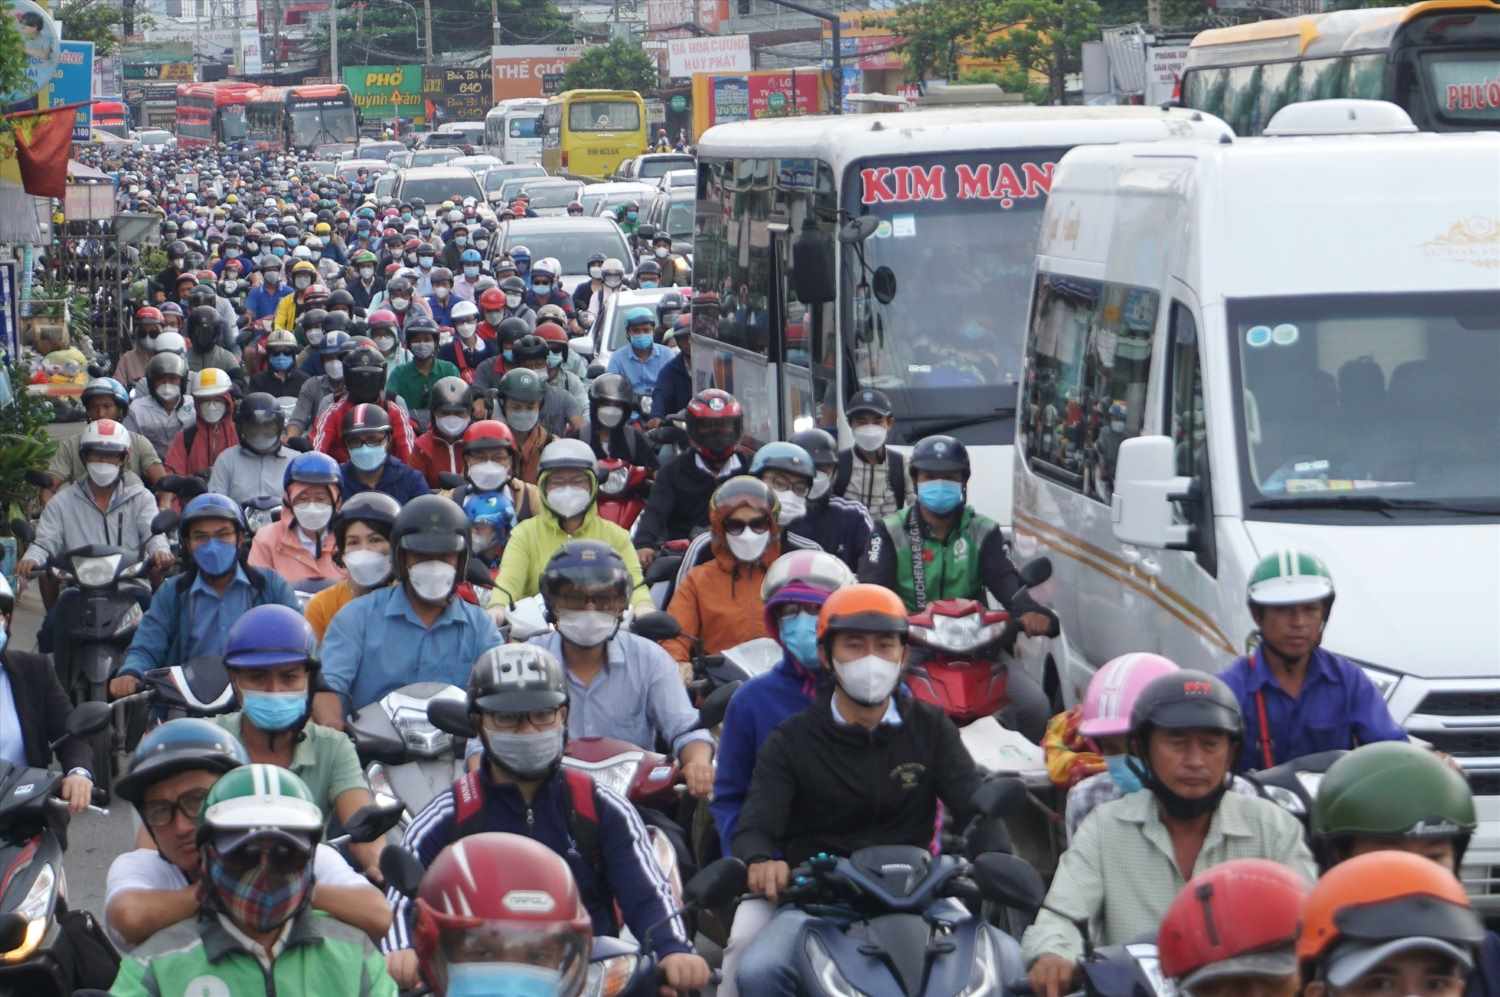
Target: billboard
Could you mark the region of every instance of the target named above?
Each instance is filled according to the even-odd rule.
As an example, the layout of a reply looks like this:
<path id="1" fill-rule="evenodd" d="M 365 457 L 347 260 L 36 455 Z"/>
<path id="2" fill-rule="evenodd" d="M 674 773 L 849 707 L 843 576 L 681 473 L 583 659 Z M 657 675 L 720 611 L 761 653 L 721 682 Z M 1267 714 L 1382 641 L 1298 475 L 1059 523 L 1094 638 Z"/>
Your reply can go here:
<path id="1" fill-rule="evenodd" d="M 693 141 L 715 124 L 772 117 L 786 117 L 821 113 L 827 109 L 825 95 L 832 90 L 826 73 L 814 67 L 765 70 L 731 74 L 698 73 L 693 76 Z"/>
<path id="2" fill-rule="evenodd" d="M 6 110 L 11 112 L 31 109 L 46 105 L 39 103 L 59 62 L 61 40 L 58 25 L 47 10 L 30 0 L 8 0 L 9 14 L 15 19 L 23 42 L 25 61 L 25 80 L 16 91 L 0 96 L 0 103 L 7 105 Z"/>
<path id="3" fill-rule="evenodd" d="M 482 121 L 492 104 L 492 67 L 462 67 L 426 66 L 423 72 L 423 96 L 434 106 L 436 122 Z"/>
<path id="4" fill-rule="evenodd" d="M 58 62 L 46 89 L 48 106 L 92 101 L 93 96 L 94 70 L 94 42 L 61 41 Z M 92 108 L 86 104 L 77 110 L 73 131 L 73 142 L 89 142 L 92 120 Z"/>
<path id="5" fill-rule="evenodd" d="M 673 77 L 689 77 L 697 73 L 728 73 L 749 71 L 752 67 L 748 34 L 674 39 L 667 40 L 668 74 Z"/>
<path id="6" fill-rule="evenodd" d="M 395 118 L 411 121 L 425 121 L 423 101 L 423 68 L 419 65 L 401 65 L 347 66 L 342 69 L 343 82 L 349 89 L 356 107 L 364 117 L 375 120 L 389 120 Z"/>
<path id="7" fill-rule="evenodd" d="M 584 45 L 522 45 L 522 46 L 492 46 L 492 98 L 494 102 L 512 98 L 544 96 L 543 77 L 563 74 L 568 65 L 578 60 L 584 52 Z"/>

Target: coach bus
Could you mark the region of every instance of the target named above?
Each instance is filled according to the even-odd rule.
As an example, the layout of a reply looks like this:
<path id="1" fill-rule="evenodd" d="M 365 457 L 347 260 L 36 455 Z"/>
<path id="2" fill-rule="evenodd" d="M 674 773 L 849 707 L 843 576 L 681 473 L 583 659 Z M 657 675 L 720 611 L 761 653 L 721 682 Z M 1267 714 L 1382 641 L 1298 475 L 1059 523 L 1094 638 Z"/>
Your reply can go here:
<path id="1" fill-rule="evenodd" d="M 221 145 L 231 147 L 245 142 L 247 137 L 246 106 L 260 89 L 252 83 L 227 82 L 182 84 L 178 87 L 177 100 L 176 132 L 179 148 L 203 148 Z"/>
<path id="2" fill-rule="evenodd" d="M 541 163 L 549 174 L 590 181 L 605 179 L 623 160 L 646 152 L 648 125 L 644 102 L 636 91 L 570 90 L 549 98 L 543 111 Z"/>
<path id="3" fill-rule="evenodd" d="M 130 115 L 126 104 L 118 99 L 99 99 L 92 102 L 93 129 L 121 138 L 128 138 L 130 130 Z"/>
<path id="4" fill-rule="evenodd" d="M 341 84 L 317 84 L 286 87 L 260 87 L 247 106 L 247 128 L 249 144 L 255 149 L 276 152 L 296 151 L 329 154 L 345 150 L 352 151 L 358 139 L 356 114 L 349 88 Z"/>

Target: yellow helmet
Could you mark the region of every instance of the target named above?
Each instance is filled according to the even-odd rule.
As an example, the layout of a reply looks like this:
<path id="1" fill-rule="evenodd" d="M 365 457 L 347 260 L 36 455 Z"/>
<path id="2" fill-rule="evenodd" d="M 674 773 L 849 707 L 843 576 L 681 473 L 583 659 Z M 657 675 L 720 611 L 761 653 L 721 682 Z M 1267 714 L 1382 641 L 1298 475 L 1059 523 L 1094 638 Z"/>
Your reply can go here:
<path id="1" fill-rule="evenodd" d="M 229 377 L 223 369 L 209 367 L 201 370 L 193 376 L 190 394 L 195 398 L 216 397 L 226 395 L 230 392 L 231 384 Z"/>
<path id="2" fill-rule="evenodd" d="M 315 279 L 318 275 L 317 266 L 310 261 L 303 259 L 296 262 L 292 267 L 291 272 L 293 276 L 302 273 L 310 273 Z"/>
<path id="3" fill-rule="evenodd" d="M 52 223 L 55 225 L 61 225 L 65 223 L 65 217 L 63 213 L 59 211 L 54 213 L 52 217 Z"/>
<path id="4" fill-rule="evenodd" d="M 314 231 L 316 235 L 323 236 L 331 234 L 332 228 L 330 224 L 326 222 L 320 222 L 316 224 Z"/>
<path id="5" fill-rule="evenodd" d="M 231 204 L 237 204 L 238 202 L 237 194 L 231 193 L 226 196 L 226 203 Z"/>

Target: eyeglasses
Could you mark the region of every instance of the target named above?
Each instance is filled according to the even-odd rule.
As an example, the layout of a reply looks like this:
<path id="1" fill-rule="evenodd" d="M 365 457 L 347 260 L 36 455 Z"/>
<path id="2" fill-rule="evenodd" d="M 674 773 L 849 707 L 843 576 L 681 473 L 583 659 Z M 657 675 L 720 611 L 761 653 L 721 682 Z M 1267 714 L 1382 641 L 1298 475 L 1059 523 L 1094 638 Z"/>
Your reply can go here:
<path id="1" fill-rule="evenodd" d="M 780 476 L 773 477 L 768 475 L 765 482 L 774 489 L 782 489 L 787 490 L 800 497 L 806 497 L 810 490 L 810 484 L 801 478 L 793 478 L 786 476 Z"/>
<path id="2" fill-rule="evenodd" d="M 560 707 L 512 713 L 488 712 L 483 713 L 483 722 L 485 726 L 498 731 L 513 731 L 518 729 L 525 723 L 529 723 L 533 728 L 543 729 L 553 726 L 559 718 Z"/>
<path id="3" fill-rule="evenodd" d="M 187 791 L 175 800 L 157 800 L 145 802 L 142 808 L 142 817 L 149 826 L 160 828 L 170 824 L 177 813 L 190 820 L 197 820 L 209 791 L 208 789 Z"/>
<path id="4" fill-rule="evenodd" d="M 820 613 L 820 607 L 815 605 L 803 603 L 785 603 L 775 608 L 775 615 L 778 620 L 788 620 L 800 615 L 804 615 L 816 618 Z"/>
<path id="5" fill-rule="evenodd" d="M 732 519 L 726 520 L 725 529 L 728 534 L 741 535 L 748 529 L 758 534 L 768 532 L 771 524 L 769 518 L 762 516 L 749 521 Z"/>

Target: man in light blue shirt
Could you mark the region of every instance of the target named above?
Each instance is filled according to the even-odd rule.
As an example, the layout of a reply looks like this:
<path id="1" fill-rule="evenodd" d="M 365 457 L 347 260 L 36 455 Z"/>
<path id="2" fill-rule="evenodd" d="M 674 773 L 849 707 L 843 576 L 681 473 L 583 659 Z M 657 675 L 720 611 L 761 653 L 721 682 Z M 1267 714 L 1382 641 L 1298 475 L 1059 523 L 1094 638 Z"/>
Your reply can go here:
<path id="1" fill-rule="evenodd" d="M 321 648 L 322 675 L 329 691 L 315 694 L 314 721 L 342 729 L 345 714 L 376 701 L 391 691 L 409 683 L 432 681 L 465 687 L 472 664 L 483 651 L 502 642 L 493 620 L 481 609 L 456 597 L 456 587 L 466 566 L 470 539 L 468 521 L 461 508 L 442 495 L 423 495 L 407 503 L 398 516 L 390 537 L 397 584 L 355 599 L 338 612 L 331 621 Z"/>
<path id="2" fill-rule="evenodd" d="M 635 306 L 627 310 L 625 322 L 629 343 L 628 348 L 615 351 L 610 358 L 607 371 L 626 376 L 637 396 L 648 395 L 654 391 L 660 372 L 675 356 L 672 350 L 654 340 L 656 317 L 650 308 Z"/>

